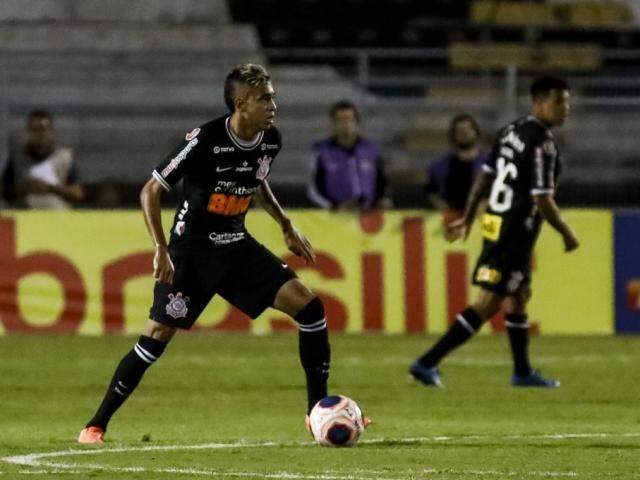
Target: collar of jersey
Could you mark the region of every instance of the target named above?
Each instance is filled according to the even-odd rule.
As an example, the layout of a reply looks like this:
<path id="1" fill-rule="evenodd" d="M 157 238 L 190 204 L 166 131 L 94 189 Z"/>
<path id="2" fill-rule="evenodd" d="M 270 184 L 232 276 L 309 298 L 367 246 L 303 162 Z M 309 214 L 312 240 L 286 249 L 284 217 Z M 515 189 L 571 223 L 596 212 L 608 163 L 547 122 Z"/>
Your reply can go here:
<path id="1" fill-rule="evenodd" d="M 257 146 L 262 140 L 265 131 L 261 131 L 256 137 L 255 140 L 248 141 L 248 142 L 241 139 L 234 134 L 229 125 L 230 119 L 232 117 L 228 117 L 225 121 L 225 125 L 228 135 L 234 144 L 239 148 L 243 150 L 251 150 L 257 147 Z"/>
<path id="2" fill-rule="evenodd" d="M 537 123 L 543 127 L 548 131 L 548 133 L 552 135 L 551 128 L 542 121 L 533 115 L 528 115 L 526 118 Z"/>

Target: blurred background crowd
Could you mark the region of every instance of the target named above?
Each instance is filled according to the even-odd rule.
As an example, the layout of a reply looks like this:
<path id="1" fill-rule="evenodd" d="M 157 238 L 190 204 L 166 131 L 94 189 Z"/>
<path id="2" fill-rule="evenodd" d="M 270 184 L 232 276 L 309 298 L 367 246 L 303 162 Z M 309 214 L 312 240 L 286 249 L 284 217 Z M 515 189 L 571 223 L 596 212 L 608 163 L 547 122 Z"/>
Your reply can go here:
<path id="1" fill-rule="evenodd" d="M 557 135 L 565 163 L 557 196 L 562 206 L 638 207 L 640 200 L 640 1 L 552 0 L 547 1 L 439 0 L 5 0 L 0 3 L 0 167 L 2 208 L 137 208 L 139 191 L 155 166 L 188 131 L 225 111 L 222 92 L 223 79 L 233 65 L 250 61 L 264 64 L 272 74 L 279 109 L 276 123 L 283 133 L 284 148 L 275 162 L 271 182 L 283 205 L 340 209 L 405 208 L 461 209 L 473 176 L 499 126 L 528 111 L 528 87 L 533 77 L 547 72 L 565 77 L 572 87 L 573 115 Z M 370 174 L 337 194 L 331 183 L 354 161 Z"/>

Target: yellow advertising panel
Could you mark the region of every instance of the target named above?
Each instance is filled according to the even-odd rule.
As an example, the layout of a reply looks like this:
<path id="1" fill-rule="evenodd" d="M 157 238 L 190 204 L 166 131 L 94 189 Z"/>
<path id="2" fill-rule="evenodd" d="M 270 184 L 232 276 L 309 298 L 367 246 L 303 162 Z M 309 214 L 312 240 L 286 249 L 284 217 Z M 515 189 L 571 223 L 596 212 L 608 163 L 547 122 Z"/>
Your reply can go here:
<path id="1" fill-rule="evenodd" d="M 309 267 L 286 250 L 279 227 L 263 212 L 251 211 L 246 219 L 250 233 L 298 271 L 299 276 L 323 299 L 331 331 L 405 333 L 438 333 L 444 331 L 450 320 L 473 299 L 474 291 L 468 283 L 481 243 L 478 225 L 466 244 L 449 244 L 443 239 L 441 216 L 420 211 L 396 211 L 364 215 L 307 210 L 288 212 L 297 226 L 311 241 L 319 258 L 316 264 Z M 64 332 L 85 334 L 138 333 L 146 321 L 153 297 L 152 260 L 153 251 L 140 211 L 97 212 L 32 212 L 6 213 L 0 220 L 0 332 Z M 563 254 L 561 238 L 545 225 L 535 253 L 531 322 L 539 333 L 613 333 L 612 213 L 605 211 L 574 211 L 565 212 L 583 242 L 578 252 Z M 269 310 L 254 322 L 216 296 L 197 323 L 196 330 L 237 330 L 263 334 L 293 328 L 292 322 L 277 311 Z M 499 314 L 484 332 L 504 330 Z M 167 211 L 164 218 L 167 229 L 172 213 Z"/>

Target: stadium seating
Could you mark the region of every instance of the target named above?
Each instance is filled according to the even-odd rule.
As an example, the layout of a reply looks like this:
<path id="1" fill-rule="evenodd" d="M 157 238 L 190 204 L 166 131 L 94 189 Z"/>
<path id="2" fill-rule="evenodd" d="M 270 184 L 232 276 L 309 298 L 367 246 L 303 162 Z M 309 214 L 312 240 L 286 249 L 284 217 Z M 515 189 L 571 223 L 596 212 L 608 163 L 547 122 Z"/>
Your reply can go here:
<path id="1" fill-rule="evenodd" d="M 278 89 L 279 121 L 286 142 L 273 181 L 295 192 L 303 192 L 309 169 L 309 145 L 329 132 L 327 112 L 331 103 L 344 97 L 356 101 L 362 110 L 364 132 L 380 142 L 390 164 L 390 172 L 408 203 L 420 201 L 420 174 L 445 144 L 444 132 L 451 117 L 462 110 L 474 114 L 489 135 L 501 122 L 526 109 L 526 84 L 543 65 L 570 76 L 577 101 L 574 115 L 561 136 L 569 165 L 564 179 L 577 191 L 594 178 L 590 170 L 605 171 L 597 180 L 608 182 L 610 190 L 640 180 L 634 166 L 640 133 L 635 118 L 640 85 L 635 78 L 640 68 L 640 57 L 612 56 L 610 48 L 630 45 L 640 38 L 639 30 L 604 27 L 596 29 L 551 25 L 534 28 L 474 22 L 472 16 L 477 3 L 457 2 L 454 9 L 445 1 L 385 0 L 379 4 L 387 7 L 384 17 L 361 0 L 304 0 L 245 0 L 229 2 L 181 2 L 142 0 L 128 11 L 126 2 L 116 1 L 106 10 L 99 1 L 29 0 L 7 2 L 0 11 L 0 84 L 5 85 L 0 110 L 8 110 L 10 130 L 15 138 L 28 110 L 37 107 L 50 108 L 55 115 L 60 142 L 75 149 L 85 181 L 96 182 L 111 178 L 138 187 L 148 176 L 150 170 L 185 130 L 225 111 L 220 86 L 230 66 L 241 61 L 268 62 Z M 513 62 L 521 68 L 510 88 L 505 67 Z M 610 121 L 613 107 L 630 118 L 625 124 Z M 296 24 L 281 19 L 282 8 L 300 17 Z M 544 45 L 544 59 L 533 45 Z M 485 59 L 495 61 L 493 71 Z"/>
<path id="2" fill-rule="evenodd" d="M 624 2 L 605 2 L 587 1 L 547 3 L 488 0 L 477 0 L 472 3 L 470 10 L 470 21 L 479 24 L 558 27 L 567 25 L 575 28 L 586 27 L 623 27 L 631 25 L 633 21 L 632 12 Z"/>
<path id="3" fill-rule="evenodd" d="M 106 9 L 104 0 L 3 0 L 0 12 L 0 22 L 113 22 L 166 23 L 170 24 L 183 23 L 211 23 L 215 24 L 228 23 L 229 16 L 226 2 L 220 1 L 203 2 L 198 0 L 137 0 L 133 2 L 125 0 L 110 0 Z"/>
<path id="4" fill-rule="evenodd" d="M 231 25 L 224 2 L 202 2 L 140 1 L 132 7 L 126 2 L 111 2 L 109 10 L 96 1 L 37 1 L 31 0 L 1 9 L 0 38 L 0 53 L 13 137 L 21 129 L 26 112 L 37 107 L 48 108 L 55 114 L 59 141 L 75 149 L 84 181 L 95 182 L 109 178 L 140 185 L 182 131 L 223 110 L 221 86 L 227 70 L 241 58 L 251 61 L 265 62 L 252 27 Z"/>

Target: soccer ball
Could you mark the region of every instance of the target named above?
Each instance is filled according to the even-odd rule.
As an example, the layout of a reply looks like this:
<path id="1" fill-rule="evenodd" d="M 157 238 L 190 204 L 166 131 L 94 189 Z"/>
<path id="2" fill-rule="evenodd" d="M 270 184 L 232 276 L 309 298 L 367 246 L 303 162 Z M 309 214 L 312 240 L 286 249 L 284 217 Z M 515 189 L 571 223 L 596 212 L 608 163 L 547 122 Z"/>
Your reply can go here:
<path id="1" fill-rule="evenodd" d="M 354 400 L 342 395 L 336 395 L 323 398 L 313 408 L 309 416 L 311 433 L 316 442 L 323 446 L 341 447 L 346 446 L 354 446 L 365 428 L 364 418 L 360 408 Z"/>

